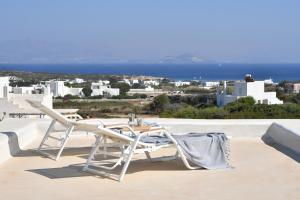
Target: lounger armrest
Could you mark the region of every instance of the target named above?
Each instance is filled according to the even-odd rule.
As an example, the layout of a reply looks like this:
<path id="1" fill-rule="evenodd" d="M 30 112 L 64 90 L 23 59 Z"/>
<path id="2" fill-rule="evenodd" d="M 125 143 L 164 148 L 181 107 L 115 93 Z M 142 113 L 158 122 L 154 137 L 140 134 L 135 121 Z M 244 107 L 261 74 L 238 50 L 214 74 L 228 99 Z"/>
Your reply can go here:
<path id="1" fill-rule="evenodd" d="M 140 134 L 145 134 L 147 135 L 160 133 L 164 132 L 162 133 L 168 132 L 165 128 L 161 127 L 159 128 L 154 128 L 150 130 L 145 131 L 141 131 Z"/>
<path id="2" fill-rule="evenodd" d="M 98 119 L 80 119 L 76 121 L 79 122 L 90 122 L 88 121 L 93 122 L 97 122 L 103 125 L 104 127 L 104 124 L 102 120 Z"/>
<path id="3" fill-rule="evenodd" d="M 130 126 L 126 124 L 116 124 L 118 125 L 113 125 L 105 126 L 105 128 L 113 129 L 116 128 L 127 128 L 135 137 L 137 135 L 135 131 Z"/>

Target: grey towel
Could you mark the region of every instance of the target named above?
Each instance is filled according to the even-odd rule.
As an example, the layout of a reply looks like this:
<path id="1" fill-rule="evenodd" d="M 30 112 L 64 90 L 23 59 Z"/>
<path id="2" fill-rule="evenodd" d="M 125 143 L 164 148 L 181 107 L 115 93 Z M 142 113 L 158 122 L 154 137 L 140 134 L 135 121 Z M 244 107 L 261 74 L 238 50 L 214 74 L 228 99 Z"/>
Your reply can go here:
<path id="1" fill-rule="evenodd" d="M 228 168 L 230 167 L 228 163 L 229 157 L 229 143 L 228 139 L 224 133 L 188 133 L 190 134 L 178 135 L 173 135 L 174 139 L 178 142 L 179 146 L 182 148 L 183 152 L 189 161 L 197 166 L 199 166 L 208 169 L 217 169 Z M 153 143 L 157 145 L 162 145 L 167 144 L 172 142 L 170 139 L 163 136 L 146 136 L 141 138 L 141 141 L 145 143 Z"/>
<path id="2" fill-rule="evenodd" d="M 205 134 L 197 133 L 189 133 L 191 134 L 179 135 L 172 135 L 176 140 L 181 148 L 182 148 L 183 152 L 189 161 L 198 166 L 203 167 L 207 169 L 222 169 L 230 167 L 228 163 L 229 155 L 229 143 L 228 139 L 224 133 L 209 133 Z"/>
<path id="3" fill-rule="evenodd" d="M 167 144 L 172 143 L 171 139 L 167 138 L 168 137 L 155 135 L 153 136 L 144 136 L 141 138 L 141 142 L 154 144 L 159 145 L 163 145 Z"/>

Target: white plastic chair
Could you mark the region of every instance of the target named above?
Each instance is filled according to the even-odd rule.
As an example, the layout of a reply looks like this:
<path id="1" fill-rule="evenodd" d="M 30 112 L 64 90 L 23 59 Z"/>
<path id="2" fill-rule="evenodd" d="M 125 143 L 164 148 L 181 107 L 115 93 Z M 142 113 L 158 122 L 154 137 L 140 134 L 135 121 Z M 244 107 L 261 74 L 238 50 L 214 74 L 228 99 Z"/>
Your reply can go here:
<path id="1" fill-rule="evenodd" d="M 100 125 L 99 126 L 80 122 L 76 122 L 75 126 L 80 128 L 80 129 L 95 133 L 97 135 L 95 144 L 90 153 L 83 170 L 95 174 L 99 175 L 103 175 L 122 181 L 125 175 L 133 156 L 137 154 L 145 153 L 148 159 L 152 161 L 160 160 L 161 161 L 172 160 L 180 157 L 185 165 L 188 169 L 198 169 L 201 167 L 194 167 L 190 165 L 185 156 L 181 148 L 178 144 L 176 140 L 165 130 L 163 134 L 168 138 L 169 138 L 171 142 L 166 144 L 160 144 L 148 143 L 142 142 L 141 138 L 146 135 L 157 133 L 161 135 L 161 131 L 154 131 L 141 133 L 133 136 L 125 135 L 118 133 L 113 130 L 104 127 Z M 165 157 L 156 159 L 151 159 L 150 153 L 166 147 L 175 147 L 177 151 L 174 156 Z M 102 163 L 94 164 L 93 161 L 95 154 L 101 154 L 107 156 L 107 155 L 119 158 L 110 166 L 108 166 L 107 163 Z M 101 150 L 100 148 L 110 144 L 106 142 L 109 138 L 114 144 L 120 148 L 120 152 L 110 152 L 105 149 Z M 113 175 L 109 173 L 104 172 L 103 170 L 114 170 L 118 165 L 123 165 L 120 175 Z"/>

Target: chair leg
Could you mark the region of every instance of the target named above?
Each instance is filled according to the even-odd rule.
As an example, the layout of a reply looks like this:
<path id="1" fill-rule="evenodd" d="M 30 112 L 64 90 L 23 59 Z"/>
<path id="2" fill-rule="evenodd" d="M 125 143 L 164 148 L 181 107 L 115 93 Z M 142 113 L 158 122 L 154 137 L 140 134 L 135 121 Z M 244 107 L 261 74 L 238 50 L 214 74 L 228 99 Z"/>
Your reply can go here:
<path id="1" fill-rule="evenodd" d="M 74 129 L 74 126 L 73 125 L 71 126 L 67 129 L 65 137 L 62 143 L 62 146 L 61 146 L 59 151 L 55 159 L 56 160 L 58 160 L 59 159 L 62 152 L 70 136 L 70 135 Z"/>
<path id="2" fill-rule="evenodd" d="M 119 176 L 119 181 L 121 182 L 123 179 L 127 170 L 131 160 L 133 156 L 135 150 L 139 141 L 141 135 L 139 135 L 136 139 L 130 146 L 130 150 L 126 158 L 125 159 L 126 161 Z"/>
<path id="3" fill-rule="evenodd" d="M 83 171 L 86 171 L 87 170 L 90 163 L 94 158 L 94 156 L 98 150 L 101 144 L 102 138 L 103 137 L 96 137 L 96 139 L 95 146 L 92 148 L 88 158 L 85 165 L 83 169 Z"/>
<path id="4" fill-rule="evenodd" d="M 40 144 L 38 148 L 38 150 L 39 152 L 47 139 L 49 135 L 53 129 L 56 122 L 56 120 L 52 120 L 52 121 L 48 129 L 47 130 L 45 135 L 44 138 L 43 138 L 41 143 Z"/>
<path id="5" fill-rule="evenodd" d="M 199 169 L 202 167 L 192 167 L 187 160 L 186 157 L 183 152 L 181 148 L 178 144 L 176 140 L 170 135 L 172 134 L 166 133 L 165 134 L 166 136 L 171 139 L 177 149 L 177 152 L 175 156 L 178 156 L 179 155 L 183 162 L 185 166 L 189 169 Z"/>
<path id="6" fill-rule="evenodd" d="M 192 170 L 196 169 L 200 169 L 202 167 L 192 167 L 187 160 L 186 157 L 182 151 L 180 146 L 177 145 L 179 144 L 176 144 L 177 150 L 180 157 L 184 164 L 187 168 Z"/>
<path id="7" fill-rule="evenodd" d="M 145 154 L 148 160 L 152 162 L 152 159 L 150 153 L 147 151 L 145 151 Z"/>
<path id="8" fill-rule="evenodd" d="M 103 149 L 106 153 L 107 152 L 107 148 L 106 143 L 107 143 L 107 139 L 105 136 L 103 139 L 104 145 Z M 105 159 L 107 158 L 107 154 L 105 154 L 103 155 Z"/>

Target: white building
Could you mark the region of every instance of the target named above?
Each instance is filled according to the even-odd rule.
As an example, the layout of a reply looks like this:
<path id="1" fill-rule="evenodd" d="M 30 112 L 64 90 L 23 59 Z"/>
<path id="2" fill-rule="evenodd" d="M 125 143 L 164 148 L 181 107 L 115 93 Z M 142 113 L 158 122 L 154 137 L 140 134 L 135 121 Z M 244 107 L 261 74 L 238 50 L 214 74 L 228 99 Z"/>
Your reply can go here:
<path id="1" fill-rule="evenodd" d="M 249 96 L 253 97 L 258 104 L 283 104 L 283 101 L 279 100 L 276 96 L 276 92 L 265 92 L 264 89 L 264 81 L 256 81 L 250 82 L 242 81 L 238 81 L 234 83 L 234 90 L 233 94 L 229 95 L 228 95 L 226 91 L 227 89 L 226 82 L 225 80 L 223 91 L 220 91 L 220 89 L 218 89 L 217 96 L 217 105 L 220 106 L 224 106 L 229 103 L 233 102 L 242 97 L 246 97 Z"/>
<path id="2" fill-rule="evenodd" d="M 23 116 L 27 117 L 28 115 L 26 114 L 40 113 L 40 112 L 33 108 L 31 106 L 26 100 L 33 100 L 38 101 L 51 108 L 52 108 L 52 97 L 50 93 L 50 89 L 46 88 L 43 88 L 43 93 L 41 94 L 33 94 L 34 87 L 18 87 L 12 88 L 12 92 L 10 92 L 9 81 L 9 77 L 0 77 L 0 113 L 6 112 L 8 116 L 13 114 L 17 114 L 19 116 Z"/>
<path id="3" fill-rule="evenodd" d="M 50 87 L 50 91 L 54 97 L 62 96 L 60 97 L 62 97 L 69 94 L 69 95 L 78 96 L 83 96 L 82 89 L 83 88 L 70 88 L 64 85 L 64 81 L 48 81 L 44 84 L 48 87 Z"/>
<path id="4" fill-rule="evenodd" d="M 219 82 L 207 81 L 209 82 L 205 82 L 201 85 L 198 86 L 203 89 L 209 90 L 215 87 L 218 87 L 220 83 Z"/>
<path id="5" fill-rule="evenodd" d="M 140 81 L 137 79 L 133 79 L 131 80 L 132 84 L 138 84 Z"/>
<path id="6" fill-rule="evenodd" d="M 176 85 L 174 86 L 179 87 L 184 86 L 188 86 L 192 83 L 188 81 L 177 81 L 173 83 Z"/>
<path id="7" fill-rule="evenodd" d="M 78 88 L 66 87 L 67 94 L 65 95 L 67 95 L 70 94 L 68 95 L 83 97 L 84 95 L 82 91 L 83 88 Z"/>
<path id="8" fill-rule="evenodd" d="M 119 88 L 111 88 L 110 85 L 104 85 L 103 81 L 101 81 L 97 83 L 92 83 L 91 85 L 91 89 L 92 91 L 91 96 L 100 96 L 98 95 L 105 96 L 117 96 L 121 93 L 120 92 Z"/>
<path id="9" fill-rule="evenodd" d="M 9 83 L 10 77 L 0 77 L 0 98 L 1 98 L 7 97 L 7 95 L 9 92 L 10 88 Z"/>
<path id="10" fill-rule="evenodd" d="M 108 80 L 99 80 L 98 83 L 102 85 L 109 85 L 110 83 L 110 81 Z"/>
<path id="11" fill-rule="evenodd" d="M 169 92 L 165 91 L 164 91 L 160 89 L 155 89 L 150 86 L 147 87 L 143 89 L 131 89 L 126 93 L 130 96 L 137 94 L 145 94 L 149 97 L 154 97 L 162 94 L 166 94 Z"/>
<path id="12" fill-rule="evenodd" d="M 51 94 L 55 97 L 62 96 L 62 97 L 64 96 L 66 92 L 65 91 L 64 81 L 47 81 L 46 80 L 45 85 L 49 87 L 50 89 Z"/>
<path id="13" fill-rule="evenodd" d="M 206 87 L 211 87 L 209 88 L 214 87 L 215 87 L 219 85 L 219 82 L 213 81 L 208 81 L 204 83 L 205 88 Z"/>
<path id="14" fill-rule="evenodd" d="M 129 79 L 124 79 L 121 81 L 118 82 L 127 83 L 128 85 L 132 85 Z"/>
<path id="15" fill-rule="evenodd" d="M 16 94 L 37 94 L 48 93 L 47 90 L 51 88 L 41 84 L 37 84 L 35 85 L 23 87 L 12 87 L 10 88 L 10 92 Z"/>
<path id="16" fill-rule="evenodd" d="M 76 84 L 84 83 L 85 81 L 85 80 L 80 78 L 76 78 L 72 81 L 70 82 L 74 83 L 78 83 Z"/>
<path id="17" fill-rule="evenodd" d="M 271 85 L 275 84 L 271 78 L 269 79 L 264 80 L 265 85 L 266 84 L 270 84 Z"/>
<path id="18" fill-rule="evenodd" d="M 121 81 L 118 82 L 126 83 L 131 86 L 134 84 L 140 84 L 138 83 L 143 82 L 137 79 L 124 79 Z"/>
<path id="19" fill-rule="evenodd" d="M 12 87 L 12 93 L 17 94 L 33 94 L 33 92 L 35 89 L 35 88 L 31 86 L 32 87 Z"/>
<path id="20" fill-rule="evenodd" d="M 158 86 L 160 84 L 159 81 L 155 80 L 147 80 L 143 81 L 143 84 L 146 86 Z"/>
<path id="21" fill-rule="evenodd" d="M 300 91 L 300 83 L 297 83 L 293 84 L 293 93 L 299 93 Z"/>

